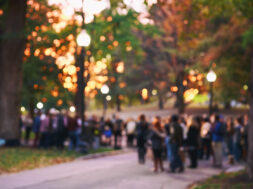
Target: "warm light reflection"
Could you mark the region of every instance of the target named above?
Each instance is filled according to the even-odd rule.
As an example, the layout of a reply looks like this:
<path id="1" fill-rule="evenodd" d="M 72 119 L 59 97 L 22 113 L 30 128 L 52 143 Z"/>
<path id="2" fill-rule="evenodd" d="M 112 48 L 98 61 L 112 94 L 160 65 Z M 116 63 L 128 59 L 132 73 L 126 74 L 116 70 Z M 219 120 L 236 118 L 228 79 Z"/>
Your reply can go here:
<path id="1" fill-rule="evenodd" d="M 141 94 L 143 99 L 146 100 L 147 100 L 149 96 L 148 93 L 148 89 L 144 88 L 143 90 L 142 88 Z"/>
<path id="2" fill-rule="evenodd" d="M 118 63 L 117 64 L 116 71 L 119 73 L 123 73 L 124 71 L 124 62 L 120 62 Z"/>
<path id="3" fill-rule="evenodd" d="M 192 101 L 199 92 L 199 90 L 197 89 L 192 88 L 187 90 L 184 92 L 184 94 L 185 102 L 189 102 Z"/>

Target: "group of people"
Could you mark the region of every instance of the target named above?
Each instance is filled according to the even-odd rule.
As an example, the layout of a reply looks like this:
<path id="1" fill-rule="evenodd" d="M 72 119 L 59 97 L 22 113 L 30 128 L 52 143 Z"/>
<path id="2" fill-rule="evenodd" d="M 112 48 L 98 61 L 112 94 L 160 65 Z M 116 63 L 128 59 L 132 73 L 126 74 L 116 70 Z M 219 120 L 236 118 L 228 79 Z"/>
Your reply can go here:
<path id="1" fill-rule="evenodd" d="M 102 118 L 98 119 L 98 117 L 94 115 L 85 120 L 82 128 L 82 122 L 81 118 L 77 116 L 73 113 L 64 110 L 60 112 L 56 111 L 48 111 L 42 114 L 39 110 L 34 117 L 34 118 L 29 114 L 22 116 L 21 121 L 21 126 L 25 132 L 24 139 L 25 144 L 31 143 L 31 133 L 34 133 L 34 137 L 32 139 L 32 146 L 46 149 L 50 147 L 56 147 L 59 149 L 63 149 L 67 141 L 69 150 L 76 149 L 81 146 L 85 146 L 88 148 L 98 149 L 100 145 L 109 146 L 113 145 L 116 149 L 121 148 L 121 139 L 123 127 L 123 120 L 114 115 L 113 115 L 112 119 L 108 118 L 105 120 Z M 112 137 L 114 139 L 112 142 Z"/>
<path id="2" fill-rule="evenodd" d="M 83 128 L 81 118 L 65 111 L 56 113 L 48 111 L 46 114 L 37 113 L 33 120 L 29 114 L 22 118 L 22 124 L 25 130 L 25 142 L 29 143 L 30 133 L 34 132 L 33 147 L 48 148 L 54 146 L 60 149 L 63 149 L 67 140 L 69 150 L 76 149 L 80 146 L 84 146 L 97 149 L 102 145 L 107 146 L 112 146 L 116 149 L 122 148 L 122 136 L 126 136 L 127 140 L 126 142 L 128 147 L 137 148 L 139 163 L 144 165 L 148 149 L 152 149 L 152 154 L 154 162 L 154 171 L 164 170 L 163 163 L 164 159 L 169 160 L 169 170 L 172 172 L 184 172 L 185 157 L 188 156 L 190 161 L 189 168 L 198 168 L 198 159 L 204 159 L 208 160 L 212 156 L 213 166 L 218 167 L 222 167 L 223 157 L 226 156 L 231 164 L 236 161 L 246 160 L 248 145 L 248 116 L 246 115 L 234 118 L 221 115 L 203 116 L 183 116 L 173 115 L 168 118 L 155 117 L 152 121 L 148 121 L 144 114 L 140 115 L 138 121 L 131 118 L 125 121 L 114 114 L 111 118 L 100 118 L 92 116 L 85 120 Z"/>
<path id="3" fill-rule="evenodd" d="M 145 163 L 145 155 L 147 151 L 147 147 L 150 145 L 153 153 L 154 171 L 157 172 L 159 168 L 164 172 L 163 159 L 166 157 L 169 162 L 169 168 L 170 172 L 184 172 L 185 157 L 188 155 L 190 161 L 189 168 L 198 168 L 198 159 L 204 159 L 208 160 L 212 155 L 212 162 L 214 167 L 221 168 L 224 156 L 228 158 L 229 163 L 239 162 L 242 160 L 246 160 L 248 145 L 248 115 L 240 116 L 235 119 L 231 117 L 226 118 L 222 115 L 202 116 L 184 116 L 172 115 L 170 118 L 162 119 L 156 116 L 152 123 L 147 122 L 144 115 L 141 115 L 137 124 L 136 130 L 136 134 L 139 163 Z"/>

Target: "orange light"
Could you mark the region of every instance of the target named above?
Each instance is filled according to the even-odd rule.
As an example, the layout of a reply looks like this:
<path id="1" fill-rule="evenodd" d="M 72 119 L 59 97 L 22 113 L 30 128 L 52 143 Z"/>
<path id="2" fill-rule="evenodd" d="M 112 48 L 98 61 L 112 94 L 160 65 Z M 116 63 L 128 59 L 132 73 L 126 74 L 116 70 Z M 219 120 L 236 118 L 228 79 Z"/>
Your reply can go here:
<path id="1" fill-rule="evenodd" d="M 188 84 L 187 80 L 184 80 L 183 82 L 183 86 L 187 86 L 187 82 Z"/>
<path id="2" fill-rule="evenodd" d="M 198 74 L 197 77 L 198 82 L 199 81 L 202 80 L 203 76 L 202 74 Z"/>
<path id="3" fill-rule="evenodd" d="M 57 105 L 60 106 L 63 104 L 63 100 L 59 99 L 57 102 Z"/>
<path id="4" fill-rule="evenodd" d="M 47 98 L 44 97 L 40 100 L 44 103 L 46 103 L 47 102 Z"/>
<path id="5" fill-rule="evenodd" d="M 33 88 L 34 86 L 34 89 L 38 89 L 39 85 L 38 87 L 38 84 L 34 84 Z"/>
<path id="6" fill-rule="evenodd" d="M 171 89 L 172 92 L 177 92 L 178 91 L 178 87 L 176 86 L 172 86 Z"/>
<path id="7" fill-rule="evenodd" d="M 24 52 L 24 53 L 26 56 L 30 56 L 30 48 L 26 48 Z"/>
<path id="8" fill-rule="evenodd" d="M 108 18 L 107 16 L 107 21 L 110 22 L 112 21 L 112 17 L 110 15 Z"/>
<path id="9" fill-rule="evenodd" d="M 116 47 L 120 44 L 119 43 L 118 41 L 114 41 L 113 44 L 114 47 Z"/>
<path id="10" fill-rule="evenodd" d="M 53 90 L 52 89 L 51 94 L 53 97 L 57 97 L 59 93 L 57 90 Z"/>
<path id="11" fill-rule="evenodd" d="M 106 39 L 106 37 L 104 36 L 100 36 L 100 41 L 104 42 Z"/>
<path id="12" fill-rule="evenodd" d="M 121 89 L 122 88 L 126 87 L 126 83 L 125 82 L 121 82 L 119 85 Z"/>
<path id="13" fill-rule="evenodd" d="M 39 48 L 38 50 L 37 48 L 34 53 L 34 56 L 39 56 L 40 52 Z"/>

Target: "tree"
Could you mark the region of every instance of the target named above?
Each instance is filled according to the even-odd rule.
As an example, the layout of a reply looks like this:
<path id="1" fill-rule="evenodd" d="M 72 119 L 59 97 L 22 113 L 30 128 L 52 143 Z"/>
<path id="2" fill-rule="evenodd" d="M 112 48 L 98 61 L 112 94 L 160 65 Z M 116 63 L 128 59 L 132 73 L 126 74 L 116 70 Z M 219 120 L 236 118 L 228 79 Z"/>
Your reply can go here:
<path id="1" fill-rule="evenodd" d="M 192 13 L 197 9 L 195 8 L 192 0 L 169 1 L 159 0 L 150 10 L 151 17 L 154 22 L 156 26 L 163 30 L 162 38 L 156 39 L 154 43 L 149 43 L 156 47 L 155 58 L 153 58 L 153 64 L 156 64 L 156 66 L 160 67 L 160 71 L 157 69 L 159 77 L 155 80 L 158 86 L 160 99 L 162 99 L 172 84 L 177 86 L 176 98 L 177 97 L 176 103 L 179 113 L 183 113 L 185 108 L 185 102 L 184 95 L 186 88 L 183 83 L 186 77 L 186 68 L 190 65 L 194 64 L 195 58 L 192 53 L 194 48 L 196 48 L 198 44 L 198 41 L 202 38 L 201 33 L 205 25 L 205 19 L 200 11 L 196 15 Z"/>
<path id="2" fill-rule="evenodd" d="M 233 47 L 237 47 L 236 51 L 244 55 L 238 58 L 238 53 L 230 53 L 229 57 L 230 59 L 235 56 L 237 61 L 233 61 L 233 64 L 237 65 L 242 69 L 241 64 L 246 62 L 246 65 L 250 65 L 250 70 L 248 66 L 244 67 L 246 73 L 250 71 L 250 79 L 249 81 L 250 95 L 249 130 L 248 132 L 249 134 L 248 140 L 249 145 L 248 149 L 247 166 L 247 172 L 250 179 L 253 180 L 253 128 L 253 76 L 253 15 L 253 2 L 250 0 L 223 0 L 218 2 L 213 0 L 197 0 L 194 2 L 201 6 L 205 9 L 208 16 L 211 21 L 215 20 L 218 17 L 228 18 L 228 23 L 233 22 L 235 18 L 234 13 L 237 12 L 237 17 L 236 20 L 240 21 L 235 24 L 240 28 L 241 26 L 241 31 L 239 32 L 239 36 L 240 36 L 239 40 L 244 48 L 243 52 L 239 45 L 233 46 L 238 43 L 236 41 L 232 41 L 232 45 L 225 42 L 219 47 L 219 53 L 212 52 L 211 56 L 213 60 L 225 57 L 228 58 L 225 53 L 223 56 L 223 49 L 227 49 Z M 218 30 L 224 26 L 223 24 L 216 26 Z M 229 67 L 233 67 L 232 63 Z M 245 23 L 244 28 L 242 23 Z M 234 31 L 230 33 L 235 33 Z M 215 58 L 212 56 L 215 55 Z M 227 35 L 227 33 L 223 35 Z M 234 35 L 238 35 L 238 33 Z M 231 40 L 228 41 L 231 42 Z"/>
<path id="3" fill-rule="evenodd" d="M 1 31 L 0 52 L 0 76 L 1 74 L 0 84 L 0 137 L 5 139 L 13 144 L 17 144 L 19 137 L 19 127 L 20 103 L 22 84 L 22 59 L 26 41 L 24 33 L 25 33 L 25 24 L 26 6 L 27 8 L 26 0 L 8 0 L 7 5 L 6 11 L 4 14 L 5 18 L 4 27 Z"/>

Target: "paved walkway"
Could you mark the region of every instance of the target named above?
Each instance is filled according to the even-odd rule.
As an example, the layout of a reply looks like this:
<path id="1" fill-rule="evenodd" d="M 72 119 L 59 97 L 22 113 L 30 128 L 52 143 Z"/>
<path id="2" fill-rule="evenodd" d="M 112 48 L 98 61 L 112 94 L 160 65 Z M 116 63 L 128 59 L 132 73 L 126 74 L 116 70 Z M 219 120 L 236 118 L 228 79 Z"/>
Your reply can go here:
<path id="1" fill-rule="evenodd" d="M 137 164 L 137 160 L 136 153 L 130 151 L 129 153 L 118 155 L 89 160 L 77 160 L 73 162 L 57 165 L 49 167 L 26 171 L 14 174 L 9 174 L 0 176 L 0 188 L 3 189 L 133 189 L 137 188 L 152 189 L 182 189 L 187 187 L 187 186 L 195 181 L 201 180 L 215 174 L 217 174 L 222 170 L 210 168 L 210 162 L 204 161 L 200 162 L 199 168 L 195 170 L 186 169 L 185 173 L 181 174 L 178 173 L 174 174 L 164 172 L 155 174 L 151 171 L 153 162 L 149 161 L 144 165 Z M 164 167 L 168 167 L 166 163 Z"/>

